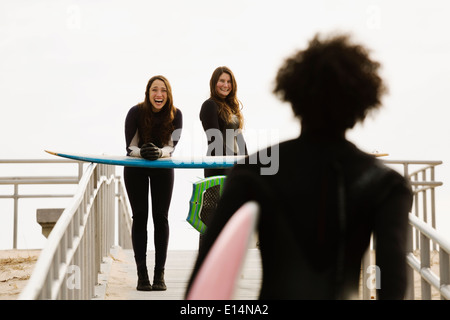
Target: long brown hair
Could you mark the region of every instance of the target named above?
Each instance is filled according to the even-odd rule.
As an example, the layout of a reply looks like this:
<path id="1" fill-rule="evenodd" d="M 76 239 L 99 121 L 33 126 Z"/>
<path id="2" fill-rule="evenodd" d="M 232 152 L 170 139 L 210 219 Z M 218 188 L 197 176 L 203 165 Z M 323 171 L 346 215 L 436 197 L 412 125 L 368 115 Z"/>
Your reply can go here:
<path id="1" fill-rule="evenodd" d="M 241 104 L 237 97 L 237 84 L 233 73 L 227 66 L 222 66 L 215 69 L 211 77 L 210 82 L 210 90 L 211 98 L 216 102 L 219 107 L 219 117 L 228 123 L 231 122 L 231 118 L 233 114 L 236 115 L 239 121 L 239 128 L 243 128 L 243 116 L 240 109 Z M 216 91 L 216 86 L 218 81 L 220 77 L 224 73 L 230 75 L 232 86 L 231 90 L 227 97 L 223 98 L 218 95 Z"/>
<path id="2" fill-rule="evenodd" d="M 139 134 L 139 139 L 142 144 L 145 143 L 151 142 L 160 147 L 169 142 L 174 128 L 172 122 L 175 116 L 176 110 L 175 106 L 173 104 L 172 90 L 169 82 L 163 75 L 158 75 L 151 78 L 148 82 L 145 93 L 145 100 L 139 104 L 140 113 Z M 149 97 L 149 91 L 152 84 L 156 80 L 160 80 L 164 82 L 167 90 L 167 102 L 159 112 L 153 112 L 151 103 Z"/>

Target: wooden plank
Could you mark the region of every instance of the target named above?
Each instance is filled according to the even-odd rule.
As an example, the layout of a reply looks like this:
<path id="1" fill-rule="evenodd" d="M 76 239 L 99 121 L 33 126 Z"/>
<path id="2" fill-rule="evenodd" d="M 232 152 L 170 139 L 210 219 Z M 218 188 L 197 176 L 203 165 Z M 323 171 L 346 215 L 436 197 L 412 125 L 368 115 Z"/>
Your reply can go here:
<path id="1" fill-rule="evenodd" d="M 165 280 L 167 287 L 167 291 L 155 291 L 145 292 L 136 290 L 137 276 L 133 253 L 132 249 L 126 249 L 117 248 L 112 254 L 112 262 L 105 295 L 105 300 L 180 300 L 184 299 L 186 289 L 195 261 L 197 254 L 197 250 L 169 250 L 166 265 L 165 276 Z M 258 296 L 261 283 L 261 273 L 259 249 L 250 249 L 241 274 L 236 292 L 235 300 L 256 300 Z M 154 250 L 147 253 L 147 263 L 149 270 L 149 276 L 152 281 L 153 275 Z"/>

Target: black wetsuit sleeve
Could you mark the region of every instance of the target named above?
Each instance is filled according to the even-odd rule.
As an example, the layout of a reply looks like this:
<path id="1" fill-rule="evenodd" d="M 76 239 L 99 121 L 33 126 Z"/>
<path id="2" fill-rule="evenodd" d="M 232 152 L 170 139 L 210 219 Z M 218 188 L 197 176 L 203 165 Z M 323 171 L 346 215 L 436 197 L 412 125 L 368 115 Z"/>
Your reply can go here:
<path id="1" fill-rule="evenodd" d="M 409 224 L 408 217 L 413 201 L 413 197 L 408 185 L 404 184 L 398 184 L 390 191 L 388 196 L 378 209 L 374 217 L 374 235 L 376 246 L 376 264 L 381 275 L 380 280 L 381 280 L 380 287 L 377 291 L 378 298 L 390 300 L 397 299 L 403 299 L 406 290 L 407 282 L 406 276 L 407 272 L 406 253 L 406 247 Z"/>
<path id="2" fill-rule="evenodd" d="M 178 142 L 181 137 L 181 132 L 183 124 L 183 118 L 181 110 L 177 108 L 177 109 L 174 120 L 173 121 L 174 128 L 174 132 L 172 136 L 173 146 L 174 149 L 178 143 Z"/>
<path id="3" fill-rule="evenodd" d="M 125 122 L 125 133 L 126 147 L 127 155 L 130 155 L 131 151 L 129 147 L 133 138 L 135 135 L 138 129 L 139 117 L 139 111 L 138 106 L 133 106 L 129 111 L 126 117 Z"/>
<path id="4" fill-rule="evenodd" d="M 247 156 L 248 155 L 248 151 L 247 147 L 246 142 L 242 133 L 241 131 L 237 136 L 236 139 L 237 139 L 237 143 L 239 147 L 239 155 L 243 155 Z"/>
<path id="5" fill-rule="evenodd" d="M 202 123 L 203 128 L 207 136 L 208 142 L 208 147 L 207 156 L 217 156 L 225 155 L 225 142 L 224 144 L 218 111 L 218 107 L 216 103 L 212 100 L 208 98 L 202 105 L 200 112 L 200 119 Z M 222 146 L 222 154 L 217 154 L 215 146 Z"/>

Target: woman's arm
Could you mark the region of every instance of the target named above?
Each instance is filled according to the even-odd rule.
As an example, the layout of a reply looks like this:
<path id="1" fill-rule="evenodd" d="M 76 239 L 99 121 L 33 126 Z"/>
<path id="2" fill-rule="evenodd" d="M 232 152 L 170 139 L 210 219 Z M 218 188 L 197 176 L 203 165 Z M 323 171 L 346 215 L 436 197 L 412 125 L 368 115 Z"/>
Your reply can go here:
<path id="1" fill-rule="evenodd" d="M 375 219 L 374 232 L 374 236 L 376 243 L 376 264 L 380 271 L 381 287 L 377 290 L 379 299 L 403 299 L 406 288 L 406 244 L 408 232 L 408 215 L 413 201 L 411 192 L 406 185 L 397 185 L 397 186 L 390 191 L 389 195 L 377 212 Z"/>
<path id="2" fill-rule="evenodd" d="M 140 149 L 138 146 L 139 142 L 138 127 L 138 117 L 139 113 L 138 106 L 133 106 L 129 111 L 126 117 L 125 122 L 125 135 L 127 155 L 129 156 L 140 157 Z"/>
<path id="3" fill-rule="evenodd" d="M 200 115 L 200 119 L 202 123 L 203 128 L 207 136 L 207 140 L 208 145 L 207 156 L 220 156 L 225 155 L 225 148 L 222 133 L 219 122 L 218 107 L 216 103 L 212 100 L 208 98 L 203 104 L 201 108 Z"/>
<path id="4" fill-rule="evenodd" d="M 172 153 L 173 153 L 178 142 L 181 136 L 182 127 L 183 123 L 182 113 L 180 109 L 177 108 L 177 109 L 174 120 L 173 119 L 174 130 L 168 143 L 161 148 L 162 154 L 161 158 L 167 157 L 171 157 Z"/>

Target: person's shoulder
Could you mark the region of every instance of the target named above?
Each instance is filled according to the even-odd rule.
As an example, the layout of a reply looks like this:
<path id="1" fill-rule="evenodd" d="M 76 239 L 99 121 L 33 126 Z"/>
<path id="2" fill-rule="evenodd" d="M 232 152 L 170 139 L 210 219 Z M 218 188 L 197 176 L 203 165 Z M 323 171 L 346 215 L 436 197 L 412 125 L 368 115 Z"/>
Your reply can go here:
<path id="1" fill-rule="evenodd" d="M 399 173 L 399 172 L 388 166 L 380 160 L 375 158 L 374 162 L 374 166 L 380 175 L 382 175 L 386 177 L 386 179 L 390 179 L 393 183 L 408 185 L 410 183 L 408 178 Z"/>
<path id="2" fill-rule="evenodd" d="M 215 101 L 211 98 L 210 98 L 206 100 L 205 100 L 202 105 L 200 111 L 200 118 L 202 121 L 206 119 L 214 118 L 217 115 L 218 111 L 218 106 Z"/>
<path id="3" fill-rule="evenodd" d="M 272 144 L 266 147 L 262 148 L 251 154 L 246 158 L 247 163 L 256 164 L 261 165 L 259 166 L 264 166 L 268 165 L 269 160 L 274 160 L 279 161 L 279 157 L 281 153 L 292 156 L 296 156 L 296 152 L 298 147 L 298 139 L 294 139 L 292 140 L 288 140 L 277 143 Z"/>
<path id="4" fill-rule="evenodd" d="M 130 108 L 127 114 L 127 118 L 135 118 L 139 116 L 139 105 L 140 104 L 136 105 Z"/>
<path id="5" fill-rule="evenodd" d="M 135 106 L 131 107 L 129 111 L 132 112 L 133 111 L 137 111 L 139 109 L 140 105 L 141 104 L 136 104 L 138 105 L 133 105 Z"/>
<path id="6" fill-rule="evenodd" d="M 236 172 L 251 172 L 264 175 L 275 175 L 278 171 L 279 168 L 280 152 L 279 153 L 281 147 L 285 147 L 286 142 L 282 142 L 280 143 L 271 145 L 264 148 L 260 149 L 238 161 L 238 162 L 234 167 Z"/>
<path id="7" fill-rule="evenodd" d="M 183 119 L 182 112 L 179 108 L 176 108 L 175 110 L 175 114 L 173 120 L 173 124 L 178 128 L 182 126 Z"/>
<path id="8" fill-rule="evenodd" d="M 210 109 L 212 108 L 217 109 L 218 107 L 217 103 L 211 98 L 210 98 L 206 100 L 205 100 L 202 105 L 201 109 Z"/>
<path id="9" fill-rule="evenodd" d="M 175 119 L 178 118 L 182 117 L 182 112 L 177 106 L 175 109 Z"/>
<path id="10" fill-rule="evenodd" d="M 348 147 L 345 151 L 350 157 L 348 162 L 356 167 L 358 167 L 362 170 L 367 174 L 371 173 L 372 176 L 378 177 L 378 179 L 392 179 L 400 181 L 406 180 L 402 175 L 392 168 L 386 165 L 383 161 L 371 154 L 361 150 L 351 143 L 348 143 L 347 146 Z"/>
<path id="11" fill-rule="evenodd" d="M 394 190 L 401 190 L 407 194 L 411 194 L 411 187 L 409 179 L 370 154 L 365 154 L 366 164 L 365 169 L 353 183 L 352 186 L 352 190 L 365 190 L 367 187 L 374 198 L 377 193 L 381 197 L 385 197 Z"/>
<path id="12" fill-rule="evenodd" d="M 139 113 L 140 105 L 141 104 L 138 104 L 133 106 L 129 109 L 128 114 L 135 114 Z"/>

